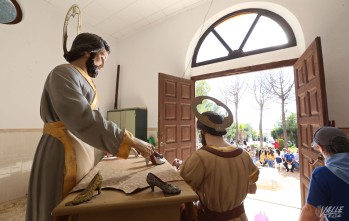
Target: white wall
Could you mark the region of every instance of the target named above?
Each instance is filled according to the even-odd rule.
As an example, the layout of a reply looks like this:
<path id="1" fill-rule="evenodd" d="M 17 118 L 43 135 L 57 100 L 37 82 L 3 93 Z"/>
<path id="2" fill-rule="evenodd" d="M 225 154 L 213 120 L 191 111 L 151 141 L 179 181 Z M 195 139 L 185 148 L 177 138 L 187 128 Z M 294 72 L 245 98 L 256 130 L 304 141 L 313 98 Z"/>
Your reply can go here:
<path id="1" fill-rule="evenodd" d="M 43 124 L 40 118 L 40 113 L 39 109 L 41 94 L 46 77 L 55 66 L 66 62 L 63 57 L 62 37 L 63 33 L 63 25 L 66 12 L 60 13 L 47 3 L 37 0 L 31 1 L 18 1 L 23 10 L 23 19 L 19 24 L 13 25 L 8 25 L 0 24 L 0 37 L 1 45 L 0 56 L 1 66 L 0 77 L 1 85 L 0 89 L 1 103 L 0 114 L 1 118 L 0 123 L 0 129 L 27 128 L 41 128 Z M 110 54 L 107 67 L 101 71 L 100 75 L 96 80 L 96 86 L 103 89 L 99 90 L 101 111 L 105 114 L 109 106 L 113 106 L 115 90 L 116 60 L 113 54 Z M 94 32 L 106 39 L 113 49 L 113 39 L 100 32 L 91 28 L 87 24 L 83 24 L 82 32 Z M 68 51 L 70 48 L 71 42 L 74 37 L 75 32 L 68 35 Z"/>
<path id="2" fill-rule="evenodd" d="M 198 11 L 188 12 L 175 18 L 159 24 L 143 32 L 134 35 L 124 40 L 117 43 L 116 49 L 121 67 L 120 84 L 120 104 L 122 108 L 135 107 L 148 107 L 148 127 L 153 128 L 157 128 L 158 106 L 158 72 L 182 77 L 184 74 L 184 62 L 187 49 L 193 34 L 193 30 L 197 29 L 197 25 L 201 22 L 204 15 L 204 11 L 200 10 Z"/>
<path id="3" fill-rule="evenodd" d="M 183 76 L 185 71 L 190 73 L 185 76 L 196 75 L 196 70 L 186 70 L 187 50 L 190 50 L 191 40 L 199 32 L 209 5 L 209 3 L 183 13 L 125 39 L 117 42 L 117 54 L 121 67 L 121 99 L 120 104 L 122 108 L 137 106 L 146 106 L 148 110 L 148 127 L 157 127 L 158 103 L 158 92 L 157 88 L 158 72 L 161 72 L 177 76 Z M 297 33 L 303 33 L 305 37 L 296 39 L 300 44 L 298 50 L 290 49 L 287 53 L 275 52 L 263 57 L 256 55 L 253 59 L 249 58 L 237 59 L 224 64 L 228 69 L 268 62 L 299 57 L 304 50 L 317 36 L 321 36 L 324 61 L 329 114 L 329 118 L 336 121 L 336 125 L 340 127 L 349 127 L 349 119 L 346 115 L 349 108 L 349 102 L 345 102 L 348 91 L 346 85 L 349 79 L 349 75 L 347 74 L 349 62 L 346 62 L 349 54 L 348 42 L 349 36 L 349 26 L 345 24 L 349 17 L 349 2 L 344 0 L 335 1 L 329 0 L 322 0 L 320 5 L 317 0 L 295 0 L 291 1 L 283 0 L 274 0 L 264 4 L 260 1 L 250 6 L 258 5 L 279 13 L 285 12 L 285 19 L 290 23 Z M 227 8 L 238 9 L 243 5 L 249 5 L 242 0 L 235 0 L 233 6 L 231 1 L 215 0 L 208 14 L 206 21 L 210 23 L 210 18 L 218 18 L 227 12 Z M 219 68 L 206 65 L 206 71 L 210 72 Z M 201 70 L 201 74 L 206 72 Z"/>
<path id="4" fill-rule="evenodd" d="M 178 15 L 134 35 L 117 42 L 112 38 L 83 23 L 83 32 L 93 32 L 104 37 L 111 46 L 112 52 L 105 67 L 95 81 L 99 92 L 101 112 L 105 115 L 109 109 L 113 109 L 114 103 L 116 71 L 117 64 L 121 64 L 121 69 L 119 93 L 119 108 L 138 107 L 148 107 L 148 127 L 157 128 L 158 102 L 158 73 L 161 72 L 177 76 L 190 76 L 217 70 L 215 65 L 204 67 L 204 70 L 191 70 L 188 66 L 188 58 L 201 30 L 202 23 L 208 10 L 210 1 L 205 4 Z M 39 114 L 39 106 L 42 89 L 46 76 L 54 66 L 65 62 L 62 56 L 62 30 L 65 13 L 59 12 L 43 1 L 35 0 L 31 1 L 19 1 L 23 9 L 23 21 L 16 25 L 1 25 L 0 41 L 7 43 L 1 43 L 0 57 L 2 68 L 0 75 L 1 84 L 0 91 L 2 104 L 0 110 L 0 128 L 41 128 L 42 124 Z M 300 44 L 299 48 L 308 46 L 316 36 L 320 36 L 322 40 L 330 120 L 336 120 L 337 126 L 349 126 L 349 120 L 346 116 L 349 104 L 345 100 L 349 75 L 346 74 L 349 64 L 346 60 L 349 54 L 348 44 L 349 26 L 345 25 L 349 18 L 349 2 L 345 0 L 322 0 L 321 5 L 315 0 L 295 0 L 291 1 L 283 0 L 275 0 L 267 2 L 258 1 L 252 4 L 241 0 L 234 1 L 214 0 L 206 19 L 206 27 L 222 15 L 245 6 L 263 7 L 283 14 L 295 31 L 304 33 L 304 38 L 297 39 Z M 238 59 L 225 63 L 224 68 L 233 68 L 271 61 L 275 58 L 281 60 L 291 58 L 302 52 L 292 48 L 288 53 L 279 52 L 261 57 Z M 294 19 L 293 14 L 299 23 Z"/>

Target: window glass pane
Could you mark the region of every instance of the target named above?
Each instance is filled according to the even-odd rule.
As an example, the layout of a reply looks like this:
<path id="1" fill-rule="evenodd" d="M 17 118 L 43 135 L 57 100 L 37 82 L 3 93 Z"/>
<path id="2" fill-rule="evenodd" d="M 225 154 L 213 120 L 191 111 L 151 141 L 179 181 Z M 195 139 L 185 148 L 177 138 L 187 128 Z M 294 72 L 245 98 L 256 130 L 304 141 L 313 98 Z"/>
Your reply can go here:
<path id="1" fill-rule="evenodd" d="M 215 23 L 208 28 L 209 34 L 207 35 L 203 35 L 199 41 L 200 42 L 195 50 L 193 58 L 192 67 L 210 64 L 224 60 L 229 60 L 251 55 L 269 52 L 269 51 L 292 47 L 298 45 L 292 29 L 282 17 L 270 11 L 263 9 L 254 9 L 245 9 L 231 13 L 221 18 Z M 238 50 L 244 41 L 242 51 L 238 51 Z M 252 30 L 251 28 L 256 20 L 256 23 Z M 251 33 L 247 33 L 251 30 Z M 217 39 L 216 35 L 219 35 Z"/>
<path id="2" fill-rule="evenodd" d="M 211 60 L 217 58 L 224 57 L 228 55 L 228 51 L 226 49 L 216 37 L 212 32 L 205 38 L 198 52 L 198 54 L 196 62 L 202 62 L 207 60 Z"/>
<path id="3" fill-rule="evenodd" d="M 276 22 L 269 18 L 264 16 L 262 16 L 259 20 L 251 35 L 247 41 L 245 46 L 243 49 L 244 52 L 260 49 L 273 46 L 276 46 L 288 43 L 288 41 L 285 33 L 281 27 Z"/>
<path id="4" fill-rule="evenodd" d="M 251 26 L 257 15 L 258 14 L 254 13 L 252 14 L 244 14 L 232 17 L 229 19 L 218 25 L 215 29 L 224 40 L 229 46 L 232 50 L 237 50 L 240 46 L 247 33 Z"/>

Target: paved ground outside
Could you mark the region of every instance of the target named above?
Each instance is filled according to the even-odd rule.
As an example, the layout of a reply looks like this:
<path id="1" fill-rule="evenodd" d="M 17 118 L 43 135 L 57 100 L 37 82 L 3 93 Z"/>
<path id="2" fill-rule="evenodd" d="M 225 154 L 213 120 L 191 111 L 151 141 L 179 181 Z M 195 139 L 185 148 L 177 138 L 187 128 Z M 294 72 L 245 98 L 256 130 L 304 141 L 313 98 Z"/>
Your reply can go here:
<path id="1" fill-rule="evenodd" d="M 268 221 L 297 221 L 299 217 L 301 209 L 300 182 L 300 175 L 298 171 L 293 172 L 288 172 L 284 169 L 280 170 L 273 168 L 260 167 L 260 177 L 257 183 L 257 194 L 249 194 L 245 202 L 245 208 L 249 221 L 254 221 L 256 216 L 257 215 L 262 214 L 268 217 Z"/>

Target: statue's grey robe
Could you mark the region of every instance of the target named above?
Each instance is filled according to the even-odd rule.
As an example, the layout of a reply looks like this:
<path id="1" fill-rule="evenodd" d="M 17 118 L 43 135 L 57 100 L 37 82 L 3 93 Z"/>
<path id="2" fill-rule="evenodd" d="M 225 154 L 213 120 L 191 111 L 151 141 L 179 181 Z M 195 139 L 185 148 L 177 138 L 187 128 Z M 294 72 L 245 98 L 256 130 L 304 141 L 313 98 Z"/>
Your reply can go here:
<path id="1" fill-rule="evenodd" d="M 103 155 L 98 156 L 94 153 L 98 148 L 100 153 L 107 152 L 112 154 L 116 154 L 125 133 L 117 125 L 112 122 L 105 120 L 96 107 L 93 111 L 90 106 L 95 96 L 95 92 L 90 84 L 74 65 L 65 64 L 55 67 L 47 77 L 42 95 L 40 109 L 41 117 L 44 123 L 55 122 L 59 121 L 64 123 L 65 128 L 69 130 L 69 135 L 73 142 L 76 156 L 76 183 L 101 159 Z M 48 221 L 53 220 L 52 211 L 62 199 L 63 184 L 64 178 L 65 157 L 64 146 L 61 141 L 50 135 L 44 133 L 41 138 L 35 154 L 30 177 L 28 195 L 26 221 Z"/>

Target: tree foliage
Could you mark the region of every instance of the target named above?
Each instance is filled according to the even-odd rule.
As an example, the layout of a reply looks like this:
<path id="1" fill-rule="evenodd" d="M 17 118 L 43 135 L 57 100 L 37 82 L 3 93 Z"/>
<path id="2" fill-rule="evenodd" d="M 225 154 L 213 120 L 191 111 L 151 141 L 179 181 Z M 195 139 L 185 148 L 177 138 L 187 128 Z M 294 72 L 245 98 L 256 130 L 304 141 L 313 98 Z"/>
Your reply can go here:
<path id="1" fill-rule="evenodd" d="M 289 140 L 292 144 L 297 145 L 298 139 L 297 130 L 298 132 L 297 123 L 297 117 L 296 113 L 292 113 L 287 117 L 286 122 L 286 128 Z M 271 133 L 273 138 L 276 139 L 282 138 L 283 136 L 283 130 L 282 123 L 283 122 L 279 121 L 276 126 Z"/>
<path id="2" fill-rule="evenodd" d="M 226 136 L 228 140 L 235 139 L 236 141 L 241 140 L 246 140 L 251 137 L 254 141 L 259 137 L 270 136 L 264 134 L 263 127 L 263 113 L 265 109 L 267 109 L 271 101 L 280 103 L 281 114 L 280 119 L 282 121 L 278 122 L 271 134 L 274 139 L 284 139 L 286 147 L 290 140 L 293 144 L 297 144 L 297 129 L 296 114 L 293 113 L 286 118 L 286 104 L 294 101 L 294 84 L 292 68 L 280 68 L 282 69 L 268 70 L 269 71 L 255 73 L 252 78 L 239 75 L 221 78 L 219 83 L 213 86 L 215 90 L 211 92 L 210 80 L 204 80 L 196 81 L 195 91 L 197 96 L 205 95 L 215 97 L 224 103 L 229 107 L 233 106 L 232 110 L 234 117 L 234 124 L 227 128 L 228 132 Z M 249 127 L 243 122 L 240 123 L 238 113 L 239 103 L 247 87 L 249 90 L 249 96 L 243 96 L 249 101 L 251 105 L 256 107 L 259 111 L 259 130 L 255 131 L 251 129 L 245 129 Z M 217 105 L 213 102 L 205 99 L 197 108 L 200 113 L 207 111 L 214 111 L 224 115 L 226 114 L 225 110 Z M 260 139 L 260 144 L 263 145 L 263 139 Z"/>
<path id="3" fill-rule="evenodd" d="M 210 85 L 207 81 L 203 80 L 199 81 L 196 81 L 195 86 L 195 95 L 198 96 L 207 96 L 211 90 L 211 86 Z"/>
<path id="4" fill-rule="evenodd" d="M 294 100 L 294 80 L 293 73 L 290 68 L 288 69 L 278 69 L 270 70 L 267 75 L 267 80 L 271 88 L 273 95 L 278 99 L 276 99 L 281 105 L 282 124 L 283 138 L 285 141 L 285 147 L 287 148 L 288 142 L 287 144 L 288 139 L 287 124 L 285 114 L 285 105 L 290 102 Z"/>
<path id="5" fill-rule="evenodd" d="M 210 85 L 207 81 L 203 80 L 196 82 L 195 90 L 196 96 L 208 96 L 211 90 L 211 86 Z M 208 111 L 212 111 L 219 112 L 218 107 L 215 103 L 205 99 L 202 103 L 197 106 L 197 110 L 201 113 Z"/>

